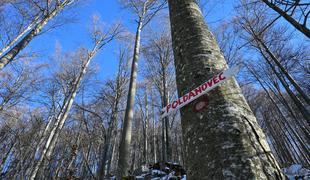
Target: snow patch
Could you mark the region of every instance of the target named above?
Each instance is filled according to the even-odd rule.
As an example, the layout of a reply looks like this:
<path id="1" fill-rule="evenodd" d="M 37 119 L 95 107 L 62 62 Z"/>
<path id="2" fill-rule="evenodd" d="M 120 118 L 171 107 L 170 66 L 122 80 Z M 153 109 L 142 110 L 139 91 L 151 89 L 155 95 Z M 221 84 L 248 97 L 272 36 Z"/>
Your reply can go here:
<path id="1" fill-rule="evenodd" d="M 222 170 L 224 177 L 235 177 L 235 175 L 229 170 Z"/>
<path id="2" fill-rule="evenodd" d="M 290 180 L 295 180 L 295 178 L 302 177 L 304 177 L 304 179 L 309 180 L 310 178 L 310 170 L 302 167 L 302 165 L 298 164 L 294 164 L 289 167 L 285 168 L 282 169 L 284 173 L 288 178 Z"/>
<path id="3" fill-rule="evenodd" d="M 234 143 L 226 142 L 222 144 L 225 144 L 223 145 L 222 145 L 222 149 L 228 149 L 233 147 L 236 145 Z"/>

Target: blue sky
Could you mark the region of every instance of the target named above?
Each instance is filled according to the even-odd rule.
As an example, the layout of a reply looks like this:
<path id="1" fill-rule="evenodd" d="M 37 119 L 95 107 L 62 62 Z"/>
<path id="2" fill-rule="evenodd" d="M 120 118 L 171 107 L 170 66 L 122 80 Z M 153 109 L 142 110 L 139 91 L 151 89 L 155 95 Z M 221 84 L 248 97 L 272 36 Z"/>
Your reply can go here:
<path id="1" fill-rule="evenodd" d="M 126 9 L 121 8 L 117 0 L 86 0 L 71 8 L 65 10 L 65 13 L 74 14 L 77 21 L 72 23 L 66 24 L 59 28 L 54 29 L 37 37 L 33 40 L 28 48 L 32 50 L 40 53 L 40 57 L 43 61 L 47 58 L 51 57 L 55 51 L 56 42 L 60 45 L 63 52 L 69 51 L 73 51 L 82 46 L 91 48 L 91 44 L 88 32 L 91 24 L 92 17 L 94 14 L 99 15 L 103 22 L 108 25 L 116 21 L 121 21 L 127 29 L 133 33 L 135 32 L 136 24 L 134 21 L 134 16 Z M 99 78 L 112 77 L 117 67 L 116 51 L 120 45 L 115 41 L 109 44 L 97 55 L 92 63 L 100 66 Z M 225 0 L 222 4 L 218 2 L 215 6 L 211 1 L 207 10 L 209 12 L 206 18 L 207 22 L 212 22 L 209 26 L 214 27 L 218 24 L 213 22 L 231 16 L 233 4 L 234 1 Z M 61 19 L 61 16 L 56 17 Z M 154 25 L 153 29 L 156 30 Z"/>

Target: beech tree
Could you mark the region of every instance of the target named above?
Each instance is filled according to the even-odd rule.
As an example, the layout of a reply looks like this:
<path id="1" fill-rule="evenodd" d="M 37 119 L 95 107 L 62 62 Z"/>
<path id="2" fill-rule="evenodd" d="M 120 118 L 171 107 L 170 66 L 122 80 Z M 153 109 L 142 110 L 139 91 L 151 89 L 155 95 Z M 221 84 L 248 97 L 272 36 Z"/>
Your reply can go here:
<path id="1" fill-rule="evenodd" d="M 60 79 L 60 81 L 64 81 L 67 86 L 64 90 L 64 99 L 59 112 L 55 118 L 55 121 L 52 127 L 47 126 L 46 129 L 51 128 L 49 134 L 46 141 L 39 158 L 32 170 L 30 175 L 30 179 L 35 179 L 38 171 L 44 161 L 45 158 L 49 158 L 53 152 L 59 136 L 60 132 L 62 129 L 66 120 L 77 92 L 88 67 L 91 61 L 98 52 L 105 45 L 109 42 L 113 40 L 119 33 L 119 25 L 116 26 L 105 32 L 100 29 L 96 23 L 98 23 L 95 18 L 95 22 L 92 34 L 92 37 L 94 44 L 90 51 L 81 49 L 77 54 L 77 57 L 73 57 L 73 60 L 78 59 L 78 62 L 72 62 L 73 65 L 76 65 L 76 67 L 72 66 L 64 70 L 64 72 L 57 75 Z"/>
<path id="2" fill-rule="evenodd" d="M 20 31 L 18 31 L 17 35 L 8 41 L 0 51 L 0 70 L 2 69 L 16 57 L 19 53 L 22 50 L 31 42 L 34 37 L 38 36 L 45 26 L 51 20 L 63 10 L 67 6 L 75 2 L 75 0 L 64 0 L 60 1 L 56 0 L 50 1 L 43 1 L 39 2 L 35 1 L 29 1 L 30 5 L 32 5 L 36 11 L 31 19 L 29 23 L 26 27 L 20 27 Z"/>
<path id="3" fill-rule="evenodd" d="M 310 4 L 304 0 L 235 1 L 177 0 L 146 0 L 92 1 L 90 6 L 77 6 L 76 0 L 0 0 L 0 64 L 6 64 L 1 58 L 5 57 L 10 60 L 0 72 L 0 179 L 184 179 L 184 175 L 191 179 L 284 179 L 283 173 L 287 176 L 292 166 L 304 168 L 298 172 L 298 177 L 309 169 L 310 157 L 308 152 L 310 140 L 309 120 L 310 60 L 309 39 L 299 33 L 306 27 Z M 228 69 L 237 70 L 236 66 L 241 67 L 237 77 L 216 75 Z M 114 18 L 120 18 L 123 24 L 130 24 L 126 32 L 122 31 L 120 24 L 113 25 Z M 84 27 L 89 21 L 87 17 L 92 10 L 96 12 L 91 26 Z M 74 18 L 79 21 L 61 28 L 57 28 Z M 292 19 L 299 23 L 296 27 L 290 25 Z M 40 35 L 57 27 L 53 33 Z M 119 7 L 130 11 L 118 12 Z M 87 36 L 87 30 L 91 30 L 91 37 Z M 105 22 L 99 21 L 101 15 Z"/>
<path id="4" fill-rule="evenodd" d="M 307 26 L 308 19 L 310 12 L 310 3 L 305 1 L 299 0 L 295 1 L 291 0 L 262 0 L 266 5 L 275 11 L 282 17 L 298 30 L 302 33 L 309 38 L 310 38 L 310 30 Z"/>
<path id="5" fill-rule="evenodd" d="M 100 164 L 99 179 L 104 179 L 106 175 L 110 173 L 111 164 L 113 149 L 115 145 L 115 142 L 117 134 L 117 130 L 120 108 L 121 100 L 125 93 L 125 89 L 128 82 L 128 72 L 126 66 L 126 62 L 128 59 L 128 53 L 126 53 L 124 48 L 119 49 L 119 63 L 117 73 L 114 81 L 109 81 L 107 84 L 111 91 L 105 90 L 103 97 L 109 100 L 111 108 L 111 115 L 108 127 L 107 133 L 105 136 L 105 142 L 103 147 L 102 158 Z"/>
<path id="6" fill-rule="evenodd" d="M 134 111 L 134 106 L 136 90 L 136 84 L 138 60 L 139 59 L 141 38 L 141 32 L 144 26 L 146 26 L 157 13 L 157 12 L 163 8 L 164 4 L 160 4 L 157 0 L 144 0 L 142 1 L 139 0 L 135 1 L 122 1 L 122 4 L 133 11 L 137 17 L 137 27 L 135 35 L 134 45 L 131 70 L 127 100 L 127 104 L 123 124 L 121 141 L 119 149 L 119 153 L 118 168 L 117 178 L 121 178 L 123 176 L 128 174 L 129 165 L 130 147 L 131 140 L 132 122 Z"/>
<path id="7" fill-rule="evenodd" d="M 161 100 L 161 104 L 162 108 L 163 108 L 169 104 L 169 100 L 172 96 L 175 90 L 176 89 L 172 87 L 175 85 L 174 81 L 175 81 L 173 65 L 173 56 L 172 51 L 171 40 L 170 36 L 167 32 L 160 33 L 150 33 L 151 35 L 149 39 L 147 44 L 143 47 L 143 53 L 146 58 L 146 71 L 145 76 L 153 82 L 160 96 Z M 162 144 L 162 160 L 165 162 L 171 160 L 171 155 L 172 149 L 170 145 L 170 128 L 169 117 L 165 117 L 163 120 L 162 131 L 163 135 Z"/>
<path id="8" fill-rule="evenodd" d="M 270 28 L 263 32 L 262 30 L 268 23 L 268 18 L 266 15 L 266 11 L 262 8 L 259 10 L 254 10 L 253 7 L 261 7 L 260 4 L 254 4 L 250 5 L 246 3 L 243 3 L 243 9 L 240 9 L 240 14 L 238 20 L 236 21 L 242 28 L 246 32 L 251 36 L 246 39 L 252 39 L 255 41 L 251 41 L 251 45 L 256 48 L 263 58 L 268 66 L 270 67 L 283 87 L 291 98 L 296 106 L 299 110 L 303 117 L 309 125 L 309 119 L 310 115 L 307 109 L 305 104 L 309 105 L 310 101 L 309 97 L 304 90 L 290 73 L 286 67 L 282 64 L 285 63 L 286 59 L 289 58 L 288 60 L 293 61 L 296 54 L 287 50 L 284 52 L 279 51 L 289 45 L 286 43 L 281 43 L 286 40 L 284 38 L 283 40 L 276 36 L 268 36 L 268 34 L 285 34 L 285 32 L 279 28 Z M 257 18 L 254 19 L 246 15 L 251 12 L 255 13 Z M 294 88 L 298 95 L 290 88 L 290 84 Z M 296 59 L 303 59 L 302 54 L 300 57 L 296 56 Z M 277 44 L 271 43 L 277 41 Z"/>
<path id="9" fill-rule="evenodd" d="M 232 78 L 223 85 L 209 93 L 209 106 L 198 113 L 193 112 L 191 107 L 193 102 L 181 109 L 182 129 L 184 140 L 188 178 L 193 179 L 207 179 L 211 178 L 220 179 L 230 178 L 237 179 L 262 178 L 271 179 L 281 179 L 283 176 L 274 157 L 271 153 L 264 134 L 260 128 L 250 108 L 245 100 L 235 79 Z M 169 10 L 170 14 L 172 38 L 174 53 L 178 92 L 180 97 L 227 67 L 226 63 L 213 36 L 207 27 L 197 4 L 194 0 L 169 0 Z"/>

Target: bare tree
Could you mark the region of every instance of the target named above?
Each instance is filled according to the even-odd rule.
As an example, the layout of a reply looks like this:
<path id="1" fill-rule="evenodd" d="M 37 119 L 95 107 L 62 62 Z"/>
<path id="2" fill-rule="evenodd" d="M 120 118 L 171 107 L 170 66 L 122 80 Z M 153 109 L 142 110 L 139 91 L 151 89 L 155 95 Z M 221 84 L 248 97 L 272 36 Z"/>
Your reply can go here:
<path id="1" fill-rule="evenodd" d="M 310 12 L 310 3 L 306 1 L 300 0 L 262 0 L 266 5 L 275 11 L 282 17 L 286 20 L 298 30 L 302 33 L 309 38 L 310 38 L 310 30 L 307 26 L 307 23 Z"/>
<path id="2" fill-rule="evenodd" d="M 110 100 L 111 110 L 111 116 L 106 136 L 105 137 L 105 141 L 102 154 L 102 158 L 100 164 L 99 175 L 99 179 L 104 179 L 104 178 L 109 172 L 110 171 L 112 155 L 113 147 L 115 143 L 114 141 L 117 134 L 117 128 L 119 116 L 118 115 L 120 111 L 120 106 L 121 100 L 124 95 L 126 86 L 128 81 L 128 73 L 126 67 L 126 62 L 128 58 L 127 53 L 126 53 L 124 48 L 119 49 L 119 63 L 115 81 L 109 81 L 107 84 L 110 90 L 112 91 L 106 91 L 103 96 Z"/>
<path id="3" fill-rule="evenodd" d="M 173 65 L 173 55 L 170 35 L 166 32 L 163 32 L 159 34 L 153 33 L 149 33 L 152 34 L 147 43 L 143 49 L 143 53 L 146 58 L 146 71 L 145 76 L 153 82 L 156 88 L 160 95 L 162 108 L 169 104 L 169 93 L 171 99 L 175 90 L 174 85 L 175 87 L 175 81 Z M 164 125 L 162 126 L 164 135 L 163 133 L 162 138 L 163 136 L 162 144 L 163 142 L 162 148 L 163 154 L 162 161 L 166 162 L 171 160 L 171 156 L 172 150 L 169 144 L 170 140 L 169 139 L 169 129 L 170 125 L 169 121 L 169 117 L 164 117 Z"/>
<path id="4" fill-rule="evenodd" d="M 60 111 L 57 116 L 54 124 L 49 134 L 42 151 L 40 156 L 30 175 L 30 179 L 35 179 L 38 171 L 42 164 L 45 158 L 49 158 L 54 150 L 56 144 L 60 133 L 67 118 L 73 102 L 83 78 L 89 65 L 91 61 L 101 48 L 109 42 L 111 41 L 118 35 L 120 26 L 113 27 L 105 33 L 99 29 L 95 23 L 92 34 L 92 38 L 94 42 L 94 46 L 90 51 L 81 49 L 73 59 L 78 59 L 78 61 L 72 64 L 76 64 L 78 66 L 67 69 L 64 69 L 63 73 L 58 74 L 58 77 L 66 82 L 67 86 L 65 90 L 65 97 L 62 105 L 61 106 Z"/>
<path id="5" fill-rule="evenodd" d="M 296 81 L 289 73 L 287 69 L 281 64 L 281 55 L 276 55 L 272 50 L 273 44 L 268 46 L 267 42 L 269 41 L 266 31 L 263 33 L 258 33 L 263 31 L 260 30 L 265 27 L 267 17 L 262 9 L 258 10 L 253 10 L 253 6 L 259 7 L 259 4 L 252 4 L 252 6 L 246 3 L 243 3 L 243 8 L 244 12 L 240 12 L 240 14 L 238 22 L 245 31 L 250 34 L 254 41 L 252 41 L 252 45 L 257 48 L 260 53 L 266 61 L 266 63 L 270 66 L 277 77 L 280 81 L 282 85 L 286 90 L 302 114 L 309 124 L 310 123 L 309 119 L 310 115 L 305 105 L 303 105 L 303 101 L 308 104 L 310 104 L 310 100 L 308 96 Z M 294 92 L 289 88 L 289 83 L 293 85 L 293 86 L 300 95 L 301 99 L 294 94 Z M 247 13 L 254 11 L 255 15 L 255 19 L 247 16 Z M 277 46 L 281 48 L 281 46 Z M 287 79 L 289 82 L 288 84 Z M 279 45 L 279 41 L 278 42 Z"/>
<path id="6" fill-rule="evenodd" d="M 209 106 L 200 112 L 196 113 L 192 111 L 192 103 L 186 106 L 181 109 L 182 129 L 184 140 L 186 158 L 185 159 L 188 172 L 187 176 L 191 179 L 207 179 L 211 178 L 216 179 L 234 178 L 243 179 L 256 178 L 277 179 L 281 179 L 283 176 L 275 160 L 265 139 L 265 135 L 260 128 L 250 108 L 245 100 L 235 79 L 234 78 L 229 80 L 222 86 L 209 93 Z M 169 5 L 173 46 L 175 62 L 177 84 L 179 97 L 185 94 L 222 70 L 228 66 L 213 36 L 208 29 L 197 4 L 194 0 L 168 0 Z M 249 164 L 255 164 L 253 167 Z"/>
<path id="7" fill-rule="evenodd" d="M 134 105 L 136 89 L 137 68 L 140 51 L 141 33 L 144 26 L 146 26 L 157 13 L 157 12 L 163 8 L 164 4 L 160 4 L 157 0 L 147 0 L 139 1 L 141 0 L 133 1 L 122 1 L 122 3 L 125 7 L 129 8 L 134 12 L 138 19 L 136 20 L 137 24 L 137 28 L 135 36 L 135 41 L 134 50 L 132 61 L 130 80 L 129 85 L 129 89 L 127 99 L 127 103 L 125 115 L 123 123 L 123 127 L 121 141 L 119 151 L 118 169 L 117 178 L 119 179 L 123 176 L 128 174 L 129 162 L 131 137 L 132 123 L 133 116 L 134 112 Z"/>
<path id="8" fill-rule="evenodd" d="M 41 64 L 31 66 L 27 63 L 15 63 L 14 66 L 6 71 L 2 71 L 0 74 L 0 82 L 1 86 L 0 91 L 0 113 L 4 110 L 10 109 L 18 104 L 27 100 L 31 100 L 32 93 L 38 89 L 38 84 L 42 81 L 42 77 L 39 77 L 38 75 L 40 71 L 46 67 L 45 65 Z M 32 74 L 33 70 L 34 71 L 38 72 L 36 75 Z"/>
<path id="9" fill-rule="evenodd" d="M 34 6 L 39 9 L 38 13 L 34 16 L 28 26 L 22 29 L 13 39 L 9 41 L 9 43 L 5 45 L 0 52 L 0 70 L 2 69 L 16 57 L 20 51 L 24 49 L 32 40 L 32 39 L 40 34 L 47 23 L 63 10 L 66 7 L 76 1 L 74 0 L 67 0 L 59 1 L 54 0 L 52 1 L 43 1 L 45 2 L 30 1 L 33 5 Z"/>

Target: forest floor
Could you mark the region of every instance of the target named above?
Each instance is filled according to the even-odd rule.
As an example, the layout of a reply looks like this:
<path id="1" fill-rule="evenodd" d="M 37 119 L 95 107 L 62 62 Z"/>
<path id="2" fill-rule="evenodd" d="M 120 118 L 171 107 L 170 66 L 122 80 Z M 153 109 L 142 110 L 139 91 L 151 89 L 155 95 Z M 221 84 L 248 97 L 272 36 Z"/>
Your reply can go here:
<path id="1" fill-rule="evenodd" d="M 123 180 L 186 180 L 186 172 L 184 168 L 180 165 L 176 163 L 167 162 L 165 163 L 157 163 L 152 165 L 146 166 L 147 165 L 142 166 L 134 171 L 135 172 L 130 172 L 131 176 L 125 177 L 124 176 Z M 298 164 L 294 164 L 289 167 L 281 169 L 288 179 L 289 180 L 310 180 L 310 170 L 306 168 L 302 167 L 302 165 Z M 114 177 L 110 178 L 114 180 Z"/>
<path id="2" fill-rule="evenodd" d="M 124 177 L 123 176 L 122 180 L 186 180 L 186 172 L 184 168 L 180 165 L 176 163 L 168 162 L 162 163 L 164 162 L 160 162 L 158 163 L 147 165 L 143 165 L 132 172 L 129 172 L 130 176 Z M 109 179 L 114 180 L 115 176 L 113 176 Z"/>

